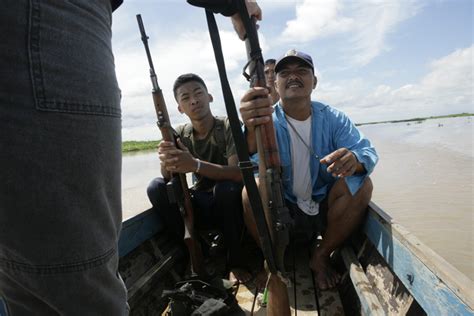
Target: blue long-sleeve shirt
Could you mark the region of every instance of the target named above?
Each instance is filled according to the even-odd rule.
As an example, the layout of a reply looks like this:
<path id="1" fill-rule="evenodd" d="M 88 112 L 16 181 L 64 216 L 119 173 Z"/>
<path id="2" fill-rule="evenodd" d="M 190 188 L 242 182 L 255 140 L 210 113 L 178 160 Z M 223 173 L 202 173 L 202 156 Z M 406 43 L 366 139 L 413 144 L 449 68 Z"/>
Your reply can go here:
<path id="1" fill-rule="evenodd" d="M 314 152 L 321 158 L 340 148 L 345 147 L 352 151 L 358 160 L 364 167 L 367 172 L 344 178 L 345 180 L 352 195 L 354 195 L 362 185 L 364 180 L 373 170 L 378 160 L 378 155 L 368 139 L 359 131 L 351 121 L 343 112 L 322 103 L 313 101 L 311 104 L 312 108 L 311 129 L 311 146 Z M 282 180 L 285 194 L 285 198 L 296 204 L 296 198 L 293 193 L 293 178 L 291 156 L 291 140 L 289 135 L 287 121 L 283 110 L 280 103 L 277 103 L 273 116 L 277 140 L 282 167 Z M 330 174 L 326 170 L 328 166 L 320 163 L 316 157 L 312 156 L 310 159 L 310 169 L 312 181 L 312 195 L 314 200 L 318 202 L 325 198 L 332 185 L 337 179 Z"/>

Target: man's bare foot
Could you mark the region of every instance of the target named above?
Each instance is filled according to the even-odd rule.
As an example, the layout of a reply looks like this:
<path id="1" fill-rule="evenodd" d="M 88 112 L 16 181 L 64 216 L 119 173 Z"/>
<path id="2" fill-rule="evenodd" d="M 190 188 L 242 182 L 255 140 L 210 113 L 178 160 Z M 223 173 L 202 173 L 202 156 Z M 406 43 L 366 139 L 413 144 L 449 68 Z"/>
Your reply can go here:
<path id="1" fill-rule="evenodd" d="M 251 281 L 253 277 L 251 273 L 245 269 L 239 268 L 235 268 L 233 269 L 232 269 L 229 275 L 229 280 L 234 283 L 236 284 L 239 283 L 246 283 Z"/>
<path id="2" fill-rule="evenodd" d="M 310 267 L 314 273 L 314 278 L 316 286 L 321 290 L 325 290 L 333 288 L 338 284 L 340 280 L 340 276 L 331 266 L 329 260 L 329 256 L 326 256 L 320 253 L 316 250 L 310 262 Z"/>

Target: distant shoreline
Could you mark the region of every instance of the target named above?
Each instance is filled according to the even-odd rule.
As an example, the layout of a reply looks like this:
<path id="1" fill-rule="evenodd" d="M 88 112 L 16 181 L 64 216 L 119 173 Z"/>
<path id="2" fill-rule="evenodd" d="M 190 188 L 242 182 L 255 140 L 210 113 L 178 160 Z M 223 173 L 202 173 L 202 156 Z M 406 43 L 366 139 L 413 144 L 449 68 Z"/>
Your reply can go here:
<path id="1" fill-rule="evenodd" d="M 146 150 L 156 149 L 161 140 L 154 140 L 152 141 L 128 141 L 122 142 L 122 153 L 129 152 L 143 151 Z"/>
<path id="2" fill-rule="evenodd" d="M 390 123 L 411 122 L 419 122 L 431 119 L 450 118 L 461 117 L 474 116 L 474 113 L 461 113 L 459 114 L 455 114 L 438 116 L 434 116 L 418 118 L 405 119 L 401 120 L 380 121 L 373 122 L 359 123 L 354 124 L 357 126 L 370 125 L 379 124 Z"/>
<path id="3" fill-rule="evenodd" d="M 154 140 L 152 141 L 126 141 L 122 143 L 122 153 L 131 152 L 143 151 L 147 150 L 156 149 L 161 140 Z M 474 116 L 474 113 L 461 113 L 459 114 L 455 114 L 438 116 L 434 116 L 418 118 L 407 119 L 401 120 L 379 121 L 374 122 L 358 123 L 355 124 L 356 126 L 371 125 L 389 123 L 412 122 L 420 122 L 431 119 L 450 118 L 461 117 Z"/>

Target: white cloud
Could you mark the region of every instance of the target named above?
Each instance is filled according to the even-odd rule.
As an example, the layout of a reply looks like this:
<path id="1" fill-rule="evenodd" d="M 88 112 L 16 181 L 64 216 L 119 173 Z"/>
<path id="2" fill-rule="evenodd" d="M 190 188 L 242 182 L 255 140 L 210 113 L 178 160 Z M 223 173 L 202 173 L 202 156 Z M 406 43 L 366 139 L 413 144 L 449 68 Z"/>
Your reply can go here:
<path id="1" fill-rule="evenodd" d="M 361 78 L 323 84 L 317 91 L 317 98 L 345 111 L 357 122 L 366 122 L 370 121 L 399 119 L 435 115 L 474 111 L 473 82 L 473 67 L 474 45 L 467 48 L 457 50 L 448 55 L 433 61 L 428 66 L 429 72 L 417 83 L 405 84 L 399 87 L 392 87 L 382 84 L 372 87 Z"/>
<path id="2" fill-rule="evenodd" d="M 319 85 L 314 95 L 315 99 L 342 109 L 357 122 L 414 117 L 468 111 L 473 112 L 472 75 L 472 63 L 473 47 L 455 50 L 447 56 L 429 62 L 425 67 L 426 73 L 421 79 L 408 81 L 398 85 L 388 84 L 377 68 L 378 83 L 369 81 L 373 76 L 351 78 L 352 71 L 347 72 L 347 77 L 338 81 L 323 77 L 331 72 L 318 73 Z M 401 22 L 417 14 L 421 7 L 418 0 L 357 0 L 277 0 L 274 4 L 268 0 L 262 0 L 261 4 L 265 15 L 263 23 L 273 21 L 283 24 L 292 11 L 295 17 L 287 23 L 283 35 L 284 39 L 291 42 L 301 39 L 300 47 L 310 48 L 320 45 L 321 39 L 332 45 L 327 50 L 340 58 L 341 51 L 344 55 L 340 66 L 365 65 L 390 48 L 389 34 L 396 32 Z M 159 18 L 152 19 L 153 15 L 146 16 L 148 34 L 159 82 L 164 93 L 172 123 L 179 124 L 187 121 L 186 117 L 178 113 L 175 100 L 172 95 L 172 84 L 178 75 L 187 72 L 193 72 L 202 76 L 215 100 L 211 105 L 214 115 L 226 115 L 216 66 L 208 34 L 202 17 L 192 12 L 188 17 L 196 17 L 193 23 L 176 23 Z M 119 82 L 123 95 L 123 139 L 155 139 L 159 137 L 155 122 L 155 114 L 150 93 L 151 89 L 145 52 L 137 34 L 134 18 L 131 14 L 123 19 L 128 27 L 116 28 L 114 47 Z M 238 40 L 227 19 L 220 16 L 221 36 L 229 79 L 237 106 L 240 98 L 249 85 L 241 77 L 241 67 L 247 62 L 244 44 Z M 259 37 L 263 52 L 273 52 L 283 47 L 288 48 L 288 43 L 271 40 L 268 46 L 263 35 L 273 39 L 280 26 L 272 23 L 273 28 L 266 26 L 267 33 L 260 32 Z M 115 13 L 115 22 L 119 27 L 123 21 Z M 170 10 L 151 10 L 151 3 L 149 12 L 162 13 Z M 155 26 L 156 20 L 171 27 Z M 421 71 L 417 67 L 414 73 L 418 77 Z"/>
<path id="3" fill-rule="evenodd" d="M 163 92 L 172 124 L 175 125 L 187 122 L 187 118 L 178 112 L 172 91 L 173 81 L 181 74 L 191 72 L 198 74 L 204 79 L 209 91 L 214 97 L 214 102 L 210 105 L 214 115 L 226 115 L 217 68 L 208 32 L 204 29 L 195 31 L 185 32 L 176 36 L 164 38 L 162 33 L 157 35 L 158 41 L 153 37 L 148 40 L 159 84 Z M 122 92 L 123 140 L 137 139 L 133 137 L 143 139 L 156 139 L 155 113 L 151 96 L 151 83 L 149 78 L 148 65 L 144 49 L 136 39 L 139 45 L 131 49 L 125 45 L 116 49 L 116 70 L 119 83 Z M 234 77 L 229 77 L 237 105 L 243 90 L 246 86 L 242 79 L 240 67 L 245 64 L 246 60 L 245 44 L 239 40 L 233 31 L 221 31 L 220 33 L 226 66 L 228 73 L 239 73 Z M 260 37 L 262 49 L 266 47 L 265 39 Z M 150 129 L 147 135 L 146 129 Z"/>
<path id="4" fill-rule="evenodd" d="M 383 0 L 350 1 L 336 0 L 305 0 L 296 6 L 296 17 L 286 23 L 286 27 L 281 36 L 281 42 L 286 43 L 294 43 L 305 44 L 317 39 L 337 35 L 343 35 L 342 40 L 349 44 L 344 45 L 344 52 L 352 65 L 359 66 L 364 66 L 384 51 L 388 50 L 387 37 L 403 21 L 417 14 L 421 7 L 417 0 L 407 0 L 401 1 Z"/>
<path id="5" fill-rule="evenodd" d="M 358 2 L 351 10 L 354 14 L 355 23 L 354 24 L 354 35 L 351 39 L 352 45 L 350 45 L 355 54 L 351 61 L 356 65 L 362 66 L 367 64 L 373 59 L 385 51 L 389 50 L 389 46 L 387 43 L 387 36 L 394 31 L 399 24 L 405 20 L 416 15 L 422 6 L 415 0 L 394 1 L 382 0 L 371 0 L 366 2 Z"/>
<path id="6" fill-rule="evenodd" d="M 285 42 L 291 42 L 295 41 L 304 43 L 312 40 L 316 38 L 349 31 L 353 23 L 352 19 L 341 15 L 341 12 L 343 4 L 338 0 L 306 0 L 296 6 L 296 18 L 287 22 L 286 27 L 282 34 L 283 40 Z"/>

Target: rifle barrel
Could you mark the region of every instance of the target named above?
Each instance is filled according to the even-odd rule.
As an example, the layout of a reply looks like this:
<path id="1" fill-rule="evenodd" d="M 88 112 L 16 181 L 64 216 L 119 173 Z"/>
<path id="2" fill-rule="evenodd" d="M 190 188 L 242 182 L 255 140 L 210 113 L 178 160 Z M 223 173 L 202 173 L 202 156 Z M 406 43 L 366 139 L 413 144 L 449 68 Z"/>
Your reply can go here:
<path id="1" fill-rule="evenodd" d="M 148 42 L 148 38 L 149 38 L 146 33 L 141 15 L 142 14 L 137 14 L 136 16 L 140 31 L 141 35 L 142 42 L 144 43 L 145 48 L 149 65 L 150 69 L 150 72 L 151 76 L 155 75 L 155 71 L 149 48 Z"/>

